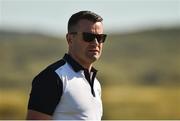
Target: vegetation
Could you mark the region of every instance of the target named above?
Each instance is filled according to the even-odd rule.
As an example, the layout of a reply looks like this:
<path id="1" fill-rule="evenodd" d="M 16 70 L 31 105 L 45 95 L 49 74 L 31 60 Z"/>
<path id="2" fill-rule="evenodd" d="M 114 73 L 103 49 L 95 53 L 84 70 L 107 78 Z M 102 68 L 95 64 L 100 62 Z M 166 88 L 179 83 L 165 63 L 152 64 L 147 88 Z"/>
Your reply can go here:
<path id="1" fill-rule="evenodd" d="M 98 77 L 102 85 L 103 94 L 102 95 L 104 107 L 104 112 L 103 119 L 180 119 L 180 67 L 180 47 L 179 49 L 180 41 L 180 28 L 161 29 L 157 29 L 137 32 L 124 34 L 115 33 L 109 34 L 108 39 L 105 43 L 102 58 L 94 65 L 99 70 Z M 25 119 L 28 97 L 31 87 L 31 82 L 34 76 L 37 74 L 48 65 L 62 58 L 62 57 L 67 50 L 67 45 L 65 39 L 36 33 L 24 33 L 0 30 L 0 63 L 1 67 L 0 72 L 0 119 Z"/>

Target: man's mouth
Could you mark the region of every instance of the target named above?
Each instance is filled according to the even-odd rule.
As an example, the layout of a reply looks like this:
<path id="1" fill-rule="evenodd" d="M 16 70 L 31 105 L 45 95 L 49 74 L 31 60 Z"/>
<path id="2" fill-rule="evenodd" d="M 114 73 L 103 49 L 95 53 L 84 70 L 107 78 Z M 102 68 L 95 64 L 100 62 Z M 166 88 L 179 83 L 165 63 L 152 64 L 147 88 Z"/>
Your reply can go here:
<path id="1" fill-rule="evenodd" d="M 87 51 L 92 52 L 99 52 L 99 50 L 95 49 L 90 49 Z"/>

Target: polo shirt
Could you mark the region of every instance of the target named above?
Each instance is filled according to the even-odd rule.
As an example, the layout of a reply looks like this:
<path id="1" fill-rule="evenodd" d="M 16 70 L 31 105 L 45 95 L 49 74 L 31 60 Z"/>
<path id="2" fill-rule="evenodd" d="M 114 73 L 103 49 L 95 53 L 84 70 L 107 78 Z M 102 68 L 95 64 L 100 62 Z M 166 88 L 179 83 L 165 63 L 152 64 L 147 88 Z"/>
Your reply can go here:
<path id="1" fill-rule="evenodd" d="M 64 120 L 101 120 L 102 114 L 101 88 L 99 81 L 96 79 L 96 75 L 97 71 L 93 66 L 90 72 L 86 69 L 84 68 L 78 63 L 69 55 L 65 53 L 64 58 L 52 64 L 45 69 L 41 72 L 33 79 L 32 83 L 32 87 L 31 91 L 28 105 L 28 109 L 34 110 L 50 115 L 52 115 L 53 119 Z"/>

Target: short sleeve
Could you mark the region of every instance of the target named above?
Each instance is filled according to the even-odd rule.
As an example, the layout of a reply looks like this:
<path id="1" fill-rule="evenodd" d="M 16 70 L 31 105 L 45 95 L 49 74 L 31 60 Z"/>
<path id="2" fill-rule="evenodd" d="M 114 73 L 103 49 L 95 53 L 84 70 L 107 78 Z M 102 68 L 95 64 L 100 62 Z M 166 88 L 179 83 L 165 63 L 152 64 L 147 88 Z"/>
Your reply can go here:
<path id="1" fill-rule="evenodd" d="M 29 109 L 44 113 L 50 115 L 52 115 L 56 107 L 60 100 L 62 94 L 63 86 L 62 82 L 58 75 L 54 72 L 52 71 L 48 71 L 46 70 L 42 72 L 34 78 L 32 83 L 32 87 L 29 99 L 28 108 Z"/>

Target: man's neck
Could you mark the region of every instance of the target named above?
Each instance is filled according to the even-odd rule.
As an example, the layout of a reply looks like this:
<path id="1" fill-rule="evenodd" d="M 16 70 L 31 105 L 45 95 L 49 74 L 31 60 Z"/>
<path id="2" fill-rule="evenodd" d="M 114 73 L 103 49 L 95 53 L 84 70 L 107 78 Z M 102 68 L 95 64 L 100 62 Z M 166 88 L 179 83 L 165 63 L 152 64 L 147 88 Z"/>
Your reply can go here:
<path id="1" fill-rule="evenodd" d="M 84 68 L 90 71 L 88 72 L 90 72 L 92 67 L 92 63 L 88 63 L 82 60 L 83 59 L 78 59 L 77 57 L 70 53 L 67 53 L 77 62 Z"/>

